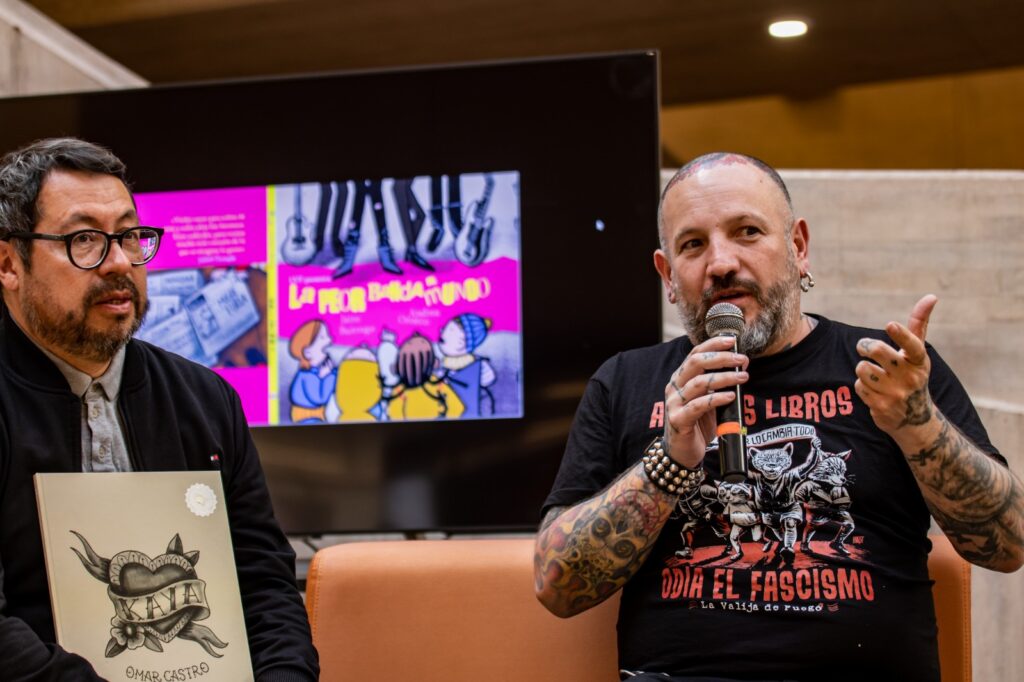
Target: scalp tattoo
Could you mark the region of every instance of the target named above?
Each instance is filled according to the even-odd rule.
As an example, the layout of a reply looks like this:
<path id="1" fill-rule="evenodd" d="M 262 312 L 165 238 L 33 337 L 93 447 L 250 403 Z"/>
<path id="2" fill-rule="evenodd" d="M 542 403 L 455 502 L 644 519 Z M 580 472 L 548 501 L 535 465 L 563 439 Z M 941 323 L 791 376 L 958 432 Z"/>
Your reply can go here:
<path id="1" fill-rule="evenodd" d="M 731 152 L 712 152 L 698 157 L 690 161 L 677 171 L 667 184 L 662 193 L 662 202 L 667 194 L 676 184 L 689 178 L 701 171 L 719 166 L 749 166 L 761 171 L 778 187 L 791 214 L 793 209 L 791 197 L 785 183 L 777 171 L 764 161 L 753 156 Z M 661 226 L 661 215 L 659 206 L 659 226 Z"/>
<path id="2" fill-rule="evenodd" d="M 702 170 L 722 165 L 754 165 L 749 159 L 741 155 L 733 153 L 723 153 L 719 155 L 713 154 L 699 159 L 681 171 L 678 177 L 677 181 L 681 181 L 691 177 Z"/>

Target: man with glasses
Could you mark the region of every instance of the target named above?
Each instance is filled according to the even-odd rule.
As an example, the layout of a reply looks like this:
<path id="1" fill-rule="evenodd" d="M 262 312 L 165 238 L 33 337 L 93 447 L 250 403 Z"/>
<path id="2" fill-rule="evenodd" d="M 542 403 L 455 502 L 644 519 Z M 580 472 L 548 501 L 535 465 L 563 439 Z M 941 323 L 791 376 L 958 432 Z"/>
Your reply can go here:
<path id="1" fill-rule="evenodd" d="M 17 239 L 59 241 L 64 243 L 69 260 L 79 268 L 88 270 L 99 267 L 106 257 L 111 242 L 118 242 L 132 265 L 143 265 L 155 256 L 163 233 L 163 228 L 138 226 L 113 234 L 90 228 L 79 230 L 66 234 L 58 235 L 29 232 L 11 232 L 5 235 L 6 240 Z"/>
<path id="2" fill-rule="evenodd" d="M 276 522 L 256 452 L 236 393 L 210 370 L 132 338 L 147 309 L 145 264 L 157 254 L 163 229 L 140 225 L 122 162 L 104 148 L 73 138 L 41 140 L 0 159 L 0 283 L 5 308 L 0 323 L 0 655 L 3 679 L 99 679 L 87 661 L 56 646 L 32 481 L 33 473 L 221 469 L 253 666 L 257 680 L 316 680 L 318 673 L 317 657 L 294 579 L 294 555 Z"/>

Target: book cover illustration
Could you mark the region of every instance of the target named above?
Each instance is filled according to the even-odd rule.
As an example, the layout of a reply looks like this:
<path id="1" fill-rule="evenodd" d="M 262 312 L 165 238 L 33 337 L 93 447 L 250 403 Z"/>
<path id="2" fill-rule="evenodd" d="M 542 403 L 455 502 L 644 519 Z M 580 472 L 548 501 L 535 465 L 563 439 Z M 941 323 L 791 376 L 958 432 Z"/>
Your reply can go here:
<path id="1" fill-rule="evenodd" d="M 139 193 L 135 197 L 142 222 L 166 229 L 160 251 L 147 268 L 151 308 L 136 337 L 210 367 L 237 390 L 250 425 L 329 424 L 520 418 L 524 415 L 522 327 L 520 180 L 517 170 L 494 170 L 409 177 L 323 178 L 316 182 Z"/>
<path id="2" fill-rule="evenodd" d="M 217 471 L 110 474 L 36 474 L 35 481 L 57 639 L 61 647 L 85 657 L 108 680 L 253 680 L 222 488 Z M 141 499 L 146 512 L 126 512 L 125 501 Z"/>

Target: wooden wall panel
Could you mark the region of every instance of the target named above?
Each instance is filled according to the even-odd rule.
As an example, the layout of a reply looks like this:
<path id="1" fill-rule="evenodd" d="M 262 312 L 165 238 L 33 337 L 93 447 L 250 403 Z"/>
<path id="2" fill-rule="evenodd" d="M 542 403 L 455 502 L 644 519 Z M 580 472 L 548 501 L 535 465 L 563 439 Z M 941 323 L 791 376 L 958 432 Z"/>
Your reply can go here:
<path id="1" fill-rule="evenodd" d="M 734 150 L 758 156 L 776 167 L 800 168 L 941 169 L 963 168 L 1021 169 L 1024 165 L 1024 67 L 952 76 L 925 78 L 840 88 L 817 98 L 760 97 L 707 104 L 665 107 L 661 119 L 666 165 L 678 165 L 702 153 L 717 150 Z"/>

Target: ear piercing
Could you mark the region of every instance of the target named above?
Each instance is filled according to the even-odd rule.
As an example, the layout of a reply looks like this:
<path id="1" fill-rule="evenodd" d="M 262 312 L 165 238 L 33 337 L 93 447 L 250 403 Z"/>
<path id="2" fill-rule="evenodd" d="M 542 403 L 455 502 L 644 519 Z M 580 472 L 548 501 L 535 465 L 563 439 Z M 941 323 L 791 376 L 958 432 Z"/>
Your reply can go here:
<path id="1" fill-rule="evenodd" d="M 809 270 L 807 272 L 801 275 L 799 281 L 799 285 L 801 290 L 806 293 L 810 291 L 815 285 L 815 281 Z"/>

